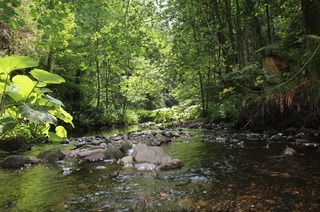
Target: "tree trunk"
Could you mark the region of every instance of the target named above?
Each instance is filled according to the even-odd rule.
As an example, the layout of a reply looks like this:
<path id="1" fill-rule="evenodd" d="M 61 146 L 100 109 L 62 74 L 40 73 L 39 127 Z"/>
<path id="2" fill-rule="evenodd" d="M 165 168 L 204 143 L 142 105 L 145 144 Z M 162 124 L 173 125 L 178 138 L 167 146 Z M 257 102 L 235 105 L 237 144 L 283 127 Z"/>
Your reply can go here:
<path id="1" fill-rule="evenodd" d="M 225 0 L 226 15 L 226 19 L 228 27 L 230 43 L 231 43 L 231 48 L 232 50 L 231 55 L 229 52 L 229 57 L 228 57 L 230 61 L 229 62 L 230 65 L 237 63 L 235 52 L 236 52 L 236 47 L 234 35 L 233 30 L 232 15 L 231 4 L 230 0 Z"/>
<path id="2" fill-rule="evenodd" d="M 244 41 L 243 37 L 241 25 L 241 18 L 240 9 L 239 0 L 236 0 L 236 27 L 237 45 L 237 59 L 240 66 L 241 68 L 244 64 L 244 60 L 243 39 Z"/>
<path id="3" fill-rule="evenodd" d="M 53 53 L 51 49 L 50 49 L 48 53 L 47 62 L 46 67 L 46 71 L 51 72 L 53 59 Z"/>
<path id="4" fill-rule="evenodd" d="M 302 11 L 303 21 L 306 33 L 310 34 L 319 35 L 320 35 L 320 1 L 318 0 L 303 0 L 301 1 Z"/>
<path id="5" fill-rule="evenodd" d="M 267 0 L 266 1 L 266 14 L 267 24 L 268 38 L 269 44 L 274 44 L 275 40 L 274 42 L 274 30 L 272 22 L 272 19 L 270 13 L 269 1 Z"/>
<path id="6" fill-rule="evenodd" d="M 96 61 L 96 65 L 95 63 L 96 67 L 97 81 L 97 103 L 96 107 L 99 108 L 100 106 L 101 90 L 101 84 L 100 75 L 100 71 L 99 62 L 97 58 Z"/>

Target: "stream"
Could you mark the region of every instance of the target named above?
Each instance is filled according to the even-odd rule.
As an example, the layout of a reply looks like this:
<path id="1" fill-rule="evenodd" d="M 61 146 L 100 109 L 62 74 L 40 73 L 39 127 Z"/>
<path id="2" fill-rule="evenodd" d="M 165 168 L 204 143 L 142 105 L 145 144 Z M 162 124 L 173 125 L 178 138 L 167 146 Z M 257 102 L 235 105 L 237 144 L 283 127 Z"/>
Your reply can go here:
<path id="1" fill-rule="evenodd" d="M 11 211 L 251 211 L 318 211 L 320 207 L 320 153 L 316 153 L 318 149 L 297 144 L 300 138 L 284 135 L 280 133 L 272 135 L 233 131 L 224 129 L 209 130 L 203 129 L 183 129 L 190 133 L 190 137 L 175 139 L 171 142 L 162 146 L 164 152 L 174 158 L 180 159 L 184 164 L 183 168 L 169 171 L 138 172 L 133 168 L 126 168 L 118 164 L 108 164 L 104 161 L 99 162 L 72 164 L 72 172 L 68 173 L 61 165 L 40 164 L 17 170 L 0 169 L 0 211 L 7 209 Z M 298 152 L 294 157 L 281 154 L 288 144 Z M 47 146 L 33 147 L 34 154 Z M 1 159 L 6 155 L 0 154 Z M 65 145 L 63 148 L 72 148 Z M 100 169 L 101 165 L 106 168 Z"/>

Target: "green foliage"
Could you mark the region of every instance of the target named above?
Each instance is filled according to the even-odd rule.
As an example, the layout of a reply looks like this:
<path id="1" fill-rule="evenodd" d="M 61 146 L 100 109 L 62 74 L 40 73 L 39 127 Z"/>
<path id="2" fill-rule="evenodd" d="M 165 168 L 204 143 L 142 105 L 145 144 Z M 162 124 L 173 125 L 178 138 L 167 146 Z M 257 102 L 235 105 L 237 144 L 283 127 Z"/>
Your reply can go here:
<path id="1" fill-rule="evenodd" d="M 44 88 L 49 84 L 59 84 L 65 81 L 63 78 L 59 76 L 40 69 L 34 69 L 30 71 L 30 74 L 25 73 L 25 75 L 16 75 L 11 78 L 12 71 L 36 67 L 37 63 L 31 58 L 23 56 L 13 56 L 8 57 L 0 58 L 0 76 L 1 100 L 0 104 L 1 108 L 0 127 L 2 138 L 6 136 L 24 136 L 33 139 L 44 135 L 48 135 L 50 140 L 55 141 L 60 141 L 67 136 L 66 131 L 62 126 L 56 126 L 56 133 L 49 131 L 51 125 L 57 125 L 59 119 L 72 125 L 72 116 L 62 108 L 63 105 L 61 101 L 45 94 L 51 90 Z"/>
<path id="2" fill-rule="evenodd" d="M 136 115 L 137 114 L 139 118 L 139 122 L 142 123 L 144 123 L 154 121 L 153 112 L 152 110 L 148 110 L 140 109 L 136 111 Z"/>
<path id="3" fill-rule="evenodd" d="M 123 114 L 122 118 L 121 122 L 122 120 L 122 123 L 127 124 L 138 124 L 139 122 L 139 117 L 134 110 L 126 110 L 126 112 L 127 113 Z"/>

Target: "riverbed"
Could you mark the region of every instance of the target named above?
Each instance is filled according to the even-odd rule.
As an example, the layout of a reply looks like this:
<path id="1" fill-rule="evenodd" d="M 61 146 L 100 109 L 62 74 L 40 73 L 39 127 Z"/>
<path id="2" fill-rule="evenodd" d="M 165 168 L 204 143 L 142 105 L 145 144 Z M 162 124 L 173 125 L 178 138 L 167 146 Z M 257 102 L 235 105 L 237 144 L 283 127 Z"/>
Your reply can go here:
<path id="1" fill-rule="evenodd" d="M 172 139 L 171 143 L 163 145 L 164 152 L 174 158 L 180 159 L 184 164 L 183 168 L 169 171 L 148 171 L 140 172 L 132 168 L 126 168 L 119 164 L 110 164 L 106 161 L 74 164 L 40 164 L 17 170 L 0 169 L 0 210 L 23 211 L 198 211 L 316 211 L 320 209 L 320 156 L 316 148 L 308 147 L 296 143 L 301 138 L 278 133 L 274 134 L 261 134 L 223 129 L 208 130 L 204 129 L 182 129 L 190 132 L 190 137 Z M 289 145 L 297 151 L 296 155 L 283 155 L 283 150 Z M 49 146 L 32 148 L 34 152 Z M 63 148 L 73 148 L 64 145 Z"/>

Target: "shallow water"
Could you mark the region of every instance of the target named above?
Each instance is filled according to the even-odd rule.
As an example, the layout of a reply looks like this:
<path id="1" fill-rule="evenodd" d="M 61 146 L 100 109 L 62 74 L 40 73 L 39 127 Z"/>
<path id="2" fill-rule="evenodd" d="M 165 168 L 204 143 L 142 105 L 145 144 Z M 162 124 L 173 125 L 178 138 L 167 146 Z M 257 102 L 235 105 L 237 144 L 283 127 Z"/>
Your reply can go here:
<path id="1" fill-rule="evenodd" d="M 118 164 L 90 163 L 54 165 L 39 165 L 20 170 L 0 170 L 0 210 L 9 209 L 16 211 L 193 211 L 197 210 L 210 211 L 315 211 L 320 209 L 320 158 L 314 149 L 310 149 L 294 146 L 299 155 L 294 157 L 280 156 L 288 141 L 284 138 L 274 141 L 266 148 L 270 141 L 262 135 L 250 135 L 225 131 L 192 130 L 190 138 L 180 138 L 167 145 L 163 146 L 164 151 L 174 158 L 180 159 L 185 164 L 182 169 L 172 171 L 138 172 L 130 168 L 124 168 Z M 96 169 L 100 165 L 105 165 L 106 169 Z M 63 172 L 70 169 L 70 173 Z M 118 172 L 117 176 L 112 175 Z"/>

